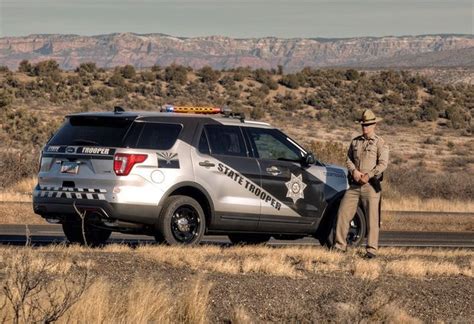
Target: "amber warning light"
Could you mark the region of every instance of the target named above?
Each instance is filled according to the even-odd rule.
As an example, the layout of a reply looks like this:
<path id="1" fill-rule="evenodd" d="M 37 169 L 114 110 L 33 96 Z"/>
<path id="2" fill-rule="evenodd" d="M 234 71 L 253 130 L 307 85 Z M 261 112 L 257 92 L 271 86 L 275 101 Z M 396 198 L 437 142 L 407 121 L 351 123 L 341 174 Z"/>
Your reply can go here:
<path id="1" fill-rule="evenodd" d="M 206 106 L 180 106 L 168 105 L 164 105 L 161 110 L 163 112 L 184 113 L 205 114 L 216 114 L 223 113 L 227 110 L 226 109 L 218 107 Z"/>

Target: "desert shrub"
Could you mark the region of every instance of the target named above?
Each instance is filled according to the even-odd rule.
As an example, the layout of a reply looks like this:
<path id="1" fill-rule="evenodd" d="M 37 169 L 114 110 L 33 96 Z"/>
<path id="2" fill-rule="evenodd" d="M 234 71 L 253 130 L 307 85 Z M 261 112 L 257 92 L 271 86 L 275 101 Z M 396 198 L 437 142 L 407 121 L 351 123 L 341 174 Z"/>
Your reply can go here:
<path id="1" fill-rule="evenodd" d="M 134 78 L 136 74 L 136 70 L 135 70 L 134 66 L 130 65 L 125 65 L 119 69 L 121 75 L 126 79 L 130 79 Z"/>
<path id="2" fill-rule="evenodd" d="M 466 120 L 465 116 L 462 111 L 462 109 L 458 106 L 449 106 L 446 110 L 446 118 L 448 118 L 450 122 L 451 127 L 457 129 L 464 127 L 466 124 Z"/>
<path id="3" fill-rule="evenodd" d="M 389 181 L 394 190 L 403 195 L 411 195 L 423 198 L 438 198 L 447 199 L 468 200 L 472 198 L 474 194 L 474 176 L 470 175 L 465 172 L 435 172 L 428 170 L 422 166 L 420 167 L 402 167 L 391 165 L 385 173 L 387 181 Z"/>
<path id="4" fill-rule="evenodd" d="M 255 69 L 254 74 L 255 80 L 261 83 L 266 85 L 269 89 L 276 90 L 278 87 L 278 83 L 274 80 L 273 80 L 271 75 L 269 71 L 262 69 Z"/>
<path id="5" fill-rule="evenodd" d="M 44 77 L 48 77 L 52 79 L 53 81 L 58 82 L 61 78 L 61 71 L 59 67 L 59 64 L 54 60 L 45 60 L 47 61 L 42 61 L 35 64 L 31 70 L 31 74 L 34 76 Z"/>
<path id="6" fill-rule="evenodd" d="M 97 68 L 96 63 L 92 62 L 91 62 L 80 63 L 79 67 L 76 68 L 75 72 L 80 74 L 83 73 L 88 73 L 92 74 L 96 73 L 98 69 Z"/>
<path id="7" fill-rule="evenodd" d="M 204 66 L 204 67 L 197 71 L 197 75 L 200 77 L 202 82 L 209 83 L 214 83 L 218 81 L 221 75 L 221 72 L 217 70 L 212 69 L 210 66 Z"/>
<path id="8" fill-rule="evenodd" d="M 4 89 L 0 89 L 0 108 L 6 107 L 6 106 L 10 105 L 13 101 L 13 97 L 12 93 Z"/>
<path id="9" fill-rule="evenodd" d="M 165 68 L 165 80 L 168 82 L 172 83 L 176 83 L 180 85 L 185 85 L 187 82 L 187 69 L 183 66 L 173 64 Z"/>
<path id="10" fill-rule="evenodd" d="M 18 151 L 9 150 L 2 153 L 2 159 L 0 159 L 0 187 L 8 187 L 16 183 L 25 178 L 28 178 L 33 176 L 37 173 L 38 169 L 38 163 L 39 151 L 35 150 L 31 150 L 27 151 L 26 150 Z"/>
<path id="11" fill-rule="evenodd" d="M 18 71 L 24 73 L 31 73 L 32 69 L 32 66 L 28 60 L 22 60 L 19 64 Z"/>
<path id="12" fill-rule="evenodd" d="M 317 159 L 325 163 L 335 164 L 344 166 L 345 164 L 347 154 L 347 150 L 342 143 L 332 141 L 326 142 L 315 140 L 311 140 L 308 144 L 306 148 L 312 152 L 313 152 L 316 158 Z"/>
<path id="13" fill-rule="evenodd" d="M 125 86 L 125 81 L 123 77 L 120 73 L 115 72 L 112 76 L 108 79 L 107 84 L 112 87 L 121 87 Z"/>
<path id="14" fill-rule="evenodd" d="M 101 87 L 94 88 L 96 87 L 91 87 L 89 90 L 90 95 L 94 98 L 91 99 L 98 103 L 100 103 L 104 101 L 109 101 L 113 99 L 114 97 L 114 90 L 104 86 L 101 86 Z"/>
<path id="15" fill-rule="evenodd" d="M 148 82 L 153 82 L 156 78 L 156 74 L 154 72 L 150 71 L 144 71 L 140 73 L 140 77 L 141 81 Z"/>
<path id="16" fill-rule="evenodd" d="M 288 75 L 284 75 L 279 81 L 279 83 L 291 89 L 298 89 L 300 86 L 300 78 L 295 74 L 286 74 Z"/>
<path id="17" fill-rule="evenodd" d="M 233 78 L 229 75 L 225 75 L 219 82 L 226 90 L 230 90 L 231 88 L 235 86 L 235 82 Z"/>
<path id="18" fill-rule="evenodd" d="M 355 81 L 359 79 L 360 75 L 358 71 L 353 69 L 347 69 L 344 74 L 346 79 L 347 80 L 351 81 Z"/>

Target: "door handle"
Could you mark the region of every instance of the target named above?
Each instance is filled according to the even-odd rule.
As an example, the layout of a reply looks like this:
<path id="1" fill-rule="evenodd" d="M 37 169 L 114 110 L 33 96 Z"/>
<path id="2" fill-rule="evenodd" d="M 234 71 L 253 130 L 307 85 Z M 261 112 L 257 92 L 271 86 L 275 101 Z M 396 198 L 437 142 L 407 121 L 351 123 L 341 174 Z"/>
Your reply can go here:
<path id="1" fill-rule="evenodd" d="M 279 168 L 275 166 L 271 166 L 271 167 L 266 168 L 267 173 L 268 173 L 275 176 L 278 175 L 280 175 L 282 172 Z"/>
<path id="2" fill-rule="evenodd" d="M 216 166 L 215 165 L 215 164 L 207 160 L 206 160 L 202 162 L 199 162 L 199 165 L 207 168 L 212 167 Z"/>

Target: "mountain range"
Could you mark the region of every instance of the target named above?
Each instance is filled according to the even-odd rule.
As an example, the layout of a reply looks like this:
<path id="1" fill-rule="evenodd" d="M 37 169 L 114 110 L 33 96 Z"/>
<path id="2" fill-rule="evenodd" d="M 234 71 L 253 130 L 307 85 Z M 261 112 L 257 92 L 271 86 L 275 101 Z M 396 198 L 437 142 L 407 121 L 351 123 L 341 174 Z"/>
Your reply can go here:
<path id="1" fill-rule="evenodd" d="M 63 69 L 73 69 L 83 62 L 95 62 L 99 67 L 110 68 L 129 64 L 139 68 L 157 65 L 166 66 L 174 63 L 199 68 L 207 65 L 219 69 L 227 69 L 242 66 L 267 69 L 276 68 L 280 65 L 287 71 L 299 70 L 306 66 L 316 67 L 394 68 L 451 67 L 474 67 L 474 35 L 433 35 L 343 38 L 339 39 L 311 38 L 299 38 L 285 39 L 272 37 L 239 39 L 221 36 L 198 37 L 188 38 L 157 34 L 116 33 L 107 35 L 87 36 L 52 34 L 31 35 L 22 37 L 0 37 L 0 64 L 15 70 L 20 62 L 25 59 L 34 62 L 49 59 L 55 59 Z"/>

